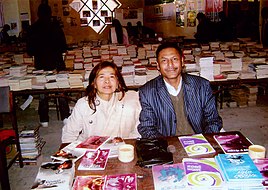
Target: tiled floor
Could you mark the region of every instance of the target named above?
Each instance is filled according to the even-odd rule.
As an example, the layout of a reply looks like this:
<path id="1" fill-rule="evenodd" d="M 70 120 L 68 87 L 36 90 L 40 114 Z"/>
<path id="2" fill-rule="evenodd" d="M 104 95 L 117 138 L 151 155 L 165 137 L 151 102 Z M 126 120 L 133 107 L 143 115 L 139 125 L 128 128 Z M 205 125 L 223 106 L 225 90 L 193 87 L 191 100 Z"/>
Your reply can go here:
<path id="1" fill-rule="evenodd" d="M 264 97 L 257 106 L 253 107 L 241 108 L 224 108 L 219 111 L 223 119 L 224 127 L 225 131 L 236 130 L 241 131 L 245 135 L 255 144 L 259 144 L 264 145 L 268 150 L 268 143 L 267 139 L 268 133 L 268 97 Z M 42 161 L 50 161 L 50 155 L 57 151 L 60 144 L 61 130 L 62 126 L 62 122 L 57 120 L 56 115 L 56 111 L 50 111 L 51 120 L 48 128 L 40 128 L 40 134 L 42 138 L 46 141 L 46 143 L 42 151 L 42 156 L 39 160 L 38 165 L 34 166 L 30 166 L 26 165 L 24 168 L 20 168 L 17 166 L 13 166 L 9 171 L 10 181 L 12 190 L 26 190 L 30 189 L 33 182 L 37 173 L 39 165 Z M 34 126 L 38 125 L 38 118 L 37 111 L 32 108 L 28 108 L 24 111 L 19 110 L 17 113 L 19 125 L 20 127 L 25 126 Z"/>

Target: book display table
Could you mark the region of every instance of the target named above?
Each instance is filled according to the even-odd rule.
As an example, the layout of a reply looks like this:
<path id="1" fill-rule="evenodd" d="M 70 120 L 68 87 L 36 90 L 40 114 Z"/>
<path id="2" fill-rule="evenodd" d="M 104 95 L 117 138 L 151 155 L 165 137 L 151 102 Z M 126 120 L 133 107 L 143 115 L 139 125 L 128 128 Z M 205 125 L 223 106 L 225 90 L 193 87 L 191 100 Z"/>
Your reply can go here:
<path id="1" fill-rule="evenodd" d="M 145 190 L 148 189 L 154 189 L 154 184 L 153 179 L 152 168 L 144 168 L 137 165 L 137 154 L 135 150 L 135 156 L 134 160 L 128 163 L 119 162 L 118 158 L 109 158 L 105 170 L 99 171 L 83 171 L 77 169 L 80 163 L 81 159 L 75 163 L 75 176 L 98 175 L 109 175 L 122 174 L 126 174 L 137 173 L 137 188 Z M 174 163 L 181 163 L 183 158 L 189 157 L 179 141 L 178 137 L 168 137 L 164 138 L 168 141 L 168 145 L 173 145 L 175 148 L 175 153 L 173 150 L 173 159 Z M 221 148 L 218 144 L 213 137 L 216 133 L 212 134 L 204 134 L 204 135 L 208 141 L 216 151 L 215 153 L 198 156 L 191 156 L 191 158 L 212 158 L 218 154 L 223 152 Z M 135 139 L 126 139 L 124 143 L 135 145 L 136 141 Z M 219 134 L 240 134 L 240 132 L 225 132 Z"/>

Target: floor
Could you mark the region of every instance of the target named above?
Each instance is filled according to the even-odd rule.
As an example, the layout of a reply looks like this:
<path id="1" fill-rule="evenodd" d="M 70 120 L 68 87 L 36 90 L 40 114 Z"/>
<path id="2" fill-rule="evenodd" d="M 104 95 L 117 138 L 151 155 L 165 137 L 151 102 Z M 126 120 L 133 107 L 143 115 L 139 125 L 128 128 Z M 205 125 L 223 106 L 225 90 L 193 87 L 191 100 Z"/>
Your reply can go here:
<path id="1" fill-rule="evenodd" d="M 259 96 L 257 106 L 242 108 L 224 108 L 219 111 L 223 119 L 224 128 L 226 131 L 235 130 L 240 131 L 246 136 L 255 144 L 259 144 L 264 145 L 268 150 L 268 143 L 267 139 L 268 133 L 268 96 Z M 20 169 L 18 166 L 12 166 L 9 172 L 10 181 L 12 190 L 26 190 L 30 189 L 33 183 L 38 170 L 39 165 L 44 161 L 50 161 L 50 156 L 57 151 L 61 142 L 60 140 L 61 136 L 62 121 L 57 120 L 56 114 L 55 110 L 50 110 L 50 120 L 48 128 L 40 128 L 40 135 L 46 142 L 45 146 L 44 146 L 42 151 L 42 155 L 39 159 L 37 165 L 27 165 Z M 38 117 L 36 109 L 36 105 L 32 105 L 23 111 L 18 109 L 17 113 L 19 126 L 21 128 L 25 126 L 28 127 L 34 127 L 38 125 Z"/>

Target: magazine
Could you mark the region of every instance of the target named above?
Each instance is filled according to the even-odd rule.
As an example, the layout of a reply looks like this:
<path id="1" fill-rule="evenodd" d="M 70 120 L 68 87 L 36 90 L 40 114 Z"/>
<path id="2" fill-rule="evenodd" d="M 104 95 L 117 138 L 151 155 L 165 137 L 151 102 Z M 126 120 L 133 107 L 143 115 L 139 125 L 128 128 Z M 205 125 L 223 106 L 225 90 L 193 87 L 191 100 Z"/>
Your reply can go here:
<path id="1" fill-rule="evenodd" d="M 73 181 L 74 173 L 74 164 L 73 166 L 71 162 L 43 162 L 40 167 L 38 173 L 34 182 L 31 188 L 32 189 L 44 189 L 57 190 L 70 189 Z"/>
<path id="2" fill-rule="evenodd" d="M 80 143 L 76 146 L 76 148 L 80 148 L 90 150 L 96 150 L 98 149 L 109 140 L 110 137 L 108 136 L 91 136 L 89 137 L 84 141 Z"/>
<path id="3" fill-rule="evenodd" d="M 268 158 L 264 158 L 260 159 L 254 159 L 253 161 L 256 166 L 262 175 L 264 179 L 262 183 L 264 186 L 268 186 Z"/>
<path id="4" fill-rule="evenodd" d="M 157 190 L 179 189 L 184 189 L 186 186 L 186 179 L 182 163 L 177 163 L 175 164 L 170 164 L 158 165 L 152 166 L 152 170 L 154 185 L 154 189 Z"/>
<path id="5" fill-rule="evenodd" d="M 72 189 L 73 190 L 77 190 L 94 189 L 103 189 L 103 187 L 105 179 L 106 176 L 98 175 L 89 175 L 87 176 L 76 176 Z"/>
<path id="6" fill-rule="evenodd" d="M 195 134 L 197 135 L 186 136 L 182 136 L 178 137 L 183 147 L 188 155 L 189 156 L 202 155 L 206 154 L 215 153 L 215 151 L 214 149 L 204 136 L 201 134 Z"/>
<path id="7" fill-rule="evenodd" d="M 215 135 L 213 136 L 215 140 L 219 145 L 224 152 L 225 153 L 247 153 L 248 151 L 248 147 L 253 144 L 244 136 L 240 133 L 232 134 L 226 134 L 222 133 L 224 134 Z"/>
<path id="8" fill-rule="evenodd" d="M 231 184 L 234 186 L 257 186 L 262 185 L 263 177 L 251 158 L 250 158 L 248 154 L 217 154 L 219 155 L 215 156 L 215 160 L 218 165 L 222 175 L 227 183 Z"/>
<path id="9" fill-rule="evenodd" d="M 82 155 L 81 161 L 78 167 L 78 170 L 104 170 L 106 166 L 108 160 L 108 156 L 110 151 L 110 149 L 99 149 L 95 151 L 87 150 L 83 156 Z"/>
<path id="10" fill-rule="evenodd" d="M 186 174 L 187 184 L 189 187 L 193 187 L 201 189 L 203 188 L 205 189 L 218 188 L 223 186 L 223 180 L 221 176 L 221 174 L 215 161 L 214 158 L 183 158 L 183 163 L 185 174 Z"/>
<path id="11" fill-rule="evenodd" d="M 104 190 L 117 190 L 121 189 L 128 190 L 137 190 L 137 175 L 135 174 L 118 174 L 114 175 L 110 175 L 106 176 L 105 184 L 104 186 Z"/>

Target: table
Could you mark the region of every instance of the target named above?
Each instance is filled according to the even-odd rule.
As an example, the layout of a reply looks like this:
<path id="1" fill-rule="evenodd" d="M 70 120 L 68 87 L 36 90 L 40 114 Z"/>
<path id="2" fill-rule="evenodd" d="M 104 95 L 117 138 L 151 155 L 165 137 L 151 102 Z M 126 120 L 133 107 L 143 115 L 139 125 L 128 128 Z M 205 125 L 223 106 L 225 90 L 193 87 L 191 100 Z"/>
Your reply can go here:
<path id="1" fill-rule="evenodd" d="M 118 158 L 109 158 L 108 162 L 107 163 L 106 169 L 102 171 L 82 171 L 77 170 L 77 168 L 80 162 L 80 160 L 77 161 L 75 167 L 75 176 L 92 175 L 106 175 L 130 173 L 136 173 L 138 177 L 137 176 L 138 189 L 146 190 L 146 189 L 150 190 L 154 189 L 154 186 L 152 173 L 151 168 L 143 168 L 139 166 L 136 165 L 137 160 L 137 156 L 135 151 L 135 157 L 133 161 L 129 163 L 123 163 L 118 160 Z M 176 147 L 176 151 L 173 155 L 173 159 L 174 163 L 182 162 L 182 158 L 189 157 L 183 148 L 177 137 L 165 137 L 167 140 L 169 145 L 173 145 Z M 199 158 L 203 157 L 204 158 L 213 157 L 217 154 L 219 153 L 223 153 L 222 149 L 220 147 L 216 142 L 213 137 L 214 134 L 218 134 L 219 133 L 216 133 L 212 134 L 204 134 L 204 135 L 211 144 L 216 151 L 217 152 L 212 154 L 192 157 L 194 158 L 199 157 Z M 128 139 L 124 141 L 128 144 L 136 145 L 135 144 L 136 140 L 134 139 Z M 229 132 L 224 132 L 224 133 L 228 134 L 241 133 L 236 131 L 234 131 L 236 132 L 233 131 Z"/>

